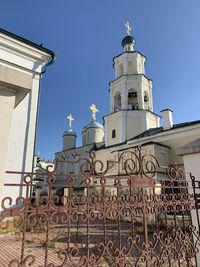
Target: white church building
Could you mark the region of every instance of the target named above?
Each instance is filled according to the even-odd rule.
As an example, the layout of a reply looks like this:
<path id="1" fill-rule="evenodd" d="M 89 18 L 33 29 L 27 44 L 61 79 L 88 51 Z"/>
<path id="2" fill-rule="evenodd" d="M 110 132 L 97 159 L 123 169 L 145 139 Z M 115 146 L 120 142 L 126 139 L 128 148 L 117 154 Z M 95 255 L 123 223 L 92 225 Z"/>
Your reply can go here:
<path id="1" fill-rule="evenodd" d="M 89 158 L 89 152 L 93 151 L 95 154 L 95 159 L 101 161 L 106 165 L 106 161 L 115 162 L 123 152 L 127 150 L 127 154 L 123 154 L 124 160 L 129 157 L 128 151 L 132 151 L 138 146 L 142 146 L 143 153 L 155 156 L 159 161 L 160 166 L 168 166 L 176 162 L 180 167 L 184 168 L 183 156 L 178 156 L 178 149 L 187 144 L 200 138 L 200 120 L 196 121 L 185 122 L 177 124 L 173 124 L 173 112 L 169 109 L 163 109 L 161 112 L 162 116 L 158 115 L 153 112 L 153 91 L 152 80 L 145 75 L 145 65 L 147 58 L 135 49 L 135 41 L 134 37 L 130 35 L 130 28 L 128 24 L 127 36 L 123 38 L 122 43 L 123 51 L 113 59 L 114 74 L 114 78 L 109 84 L 110 109 L 110 113 L 103 117 L 103 125 L 96 120 L 97 107 L 93 104 L 90 108 L 92 112 L 92 121 L 82 128 L 82 146 L 76 147 L 77 134 L 72 128 L 72 123 L 73 119 L 70 113 L 69 118 L 69 129 L 63 133 L 63 146 L 61 151 L 55 153 L 55 160 L 62 160 L 73 161 L 82 158 Z M 58 166 L 57 174 L 68 173 L 78 174 L 80 166 L 78 164 L 61 162 Z M 111 164 L 109 169 L 108 176 L 125 174 L 123 167 L 118 164 Z M 161 170 L 157 175 L 163 175 Z M 162 119 L 162 123 L 160 126 L 160 119 Z"/>

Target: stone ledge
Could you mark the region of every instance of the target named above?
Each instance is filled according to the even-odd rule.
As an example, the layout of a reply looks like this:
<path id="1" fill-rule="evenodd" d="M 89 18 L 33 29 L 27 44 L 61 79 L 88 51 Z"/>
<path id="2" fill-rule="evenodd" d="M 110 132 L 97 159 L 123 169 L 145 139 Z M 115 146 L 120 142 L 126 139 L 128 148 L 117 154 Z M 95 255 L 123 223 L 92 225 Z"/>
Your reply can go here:
<path id="1" fill-rule="evenodd" d="M 0 86 L 3 86 L 3 88 L 14 89 L 16 92 L 15 107 L 20 103 L 27 94 L 32 88 L 32 75 L 29 74 L 18 70 L 13 69 L 3 65 L 0 65 Z"/>

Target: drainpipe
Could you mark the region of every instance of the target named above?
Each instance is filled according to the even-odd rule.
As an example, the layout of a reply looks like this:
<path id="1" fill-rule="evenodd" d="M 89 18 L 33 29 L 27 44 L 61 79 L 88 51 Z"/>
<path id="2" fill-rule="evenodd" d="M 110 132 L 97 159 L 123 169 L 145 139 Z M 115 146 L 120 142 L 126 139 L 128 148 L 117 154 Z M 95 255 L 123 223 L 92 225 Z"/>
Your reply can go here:
<path id="1" fill-rule="evenodd" d="M 43 75 L 46 71 L 47 67 L 48 67 L 54 63 L 56 58 L 55 54 L 53 52 L 51 55 L 51 60 L 45 65 L 44 69 L 40 74 L 39 84 L 38 95 L 37 107 L 36 116 L 35 130 L 34 137 L 34 145 L 33 149 L 32 164 L 32 174 L 34 170 L 34 160 L 36 145 L 36 139 L 37 133 L 39 112 L 40 98 L 41 87 L 41 83 L 42 73 Z M 31 182 L 30 197 L 32 194 L 32 184 Z"/>

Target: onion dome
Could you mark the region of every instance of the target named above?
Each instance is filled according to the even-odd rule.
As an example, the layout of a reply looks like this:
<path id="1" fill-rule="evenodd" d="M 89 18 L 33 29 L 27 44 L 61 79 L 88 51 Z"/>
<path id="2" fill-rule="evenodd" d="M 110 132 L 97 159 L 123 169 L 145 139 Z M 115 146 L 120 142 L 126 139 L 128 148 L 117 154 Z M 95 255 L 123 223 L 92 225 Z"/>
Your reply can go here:
<path id="1" fill-rule="evenodd" d="M 133 45 L 134 47 L 135 43 L 135 40 L 133 36 L 129 35 L 127 35 L 127 36 L 123 38 L 122 43 L 123 48 L 127 45 Z"/>
<path id="2" fill-rule="evenodd" d="M 92 121 L 92 122 L 83 127 L 82 132 L 90 128 L 99 128 L 104 129 L 103 125 L 98 122 L 94 121 Z"/>
<path id="3" fill-rule="evenodd" d="M 77 133 L 71 129 L 68 130 L 63 133 L 63 137 L 66 136 L 73 136 L 77 137 Z"/>
<path id="4" fill-rule="evenodd" d="M 90 107 L 91 112 L 92 110 L 92 120 L 90 123 L 83 127 L 82 132 L 82 141 L 83 145 L 87 145 L 89 144 L 102 142 L 104 139 L 104 129 L 103 125 L 97 122 L 96 119 L 96 114 L 98 111 L 97 106 L 93 104 Z"/>
<path id="5" fill-rule="evenodd" d="M 98 143 L 103 142 L 104 138 L 104 129 L 103 125 L 95 121 L 92 121 L 92 122 L 88 124 L 84 127 L 83 126 L 82 133 L 82 144 L 85 145 L 91 144 L 94 143 Z"/>

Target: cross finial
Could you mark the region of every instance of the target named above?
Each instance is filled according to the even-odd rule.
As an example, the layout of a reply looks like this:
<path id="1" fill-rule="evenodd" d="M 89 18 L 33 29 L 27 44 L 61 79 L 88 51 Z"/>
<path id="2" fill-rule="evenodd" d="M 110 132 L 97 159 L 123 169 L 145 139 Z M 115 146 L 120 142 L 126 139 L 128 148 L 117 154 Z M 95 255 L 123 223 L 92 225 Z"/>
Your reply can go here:
<path id="1" fill-rule="evenodd" d="M 131 27 L 129 22 L 128 20 L 125 24 L 126 30 L 128 35 L 130 36 L 131 34 Z"/>
<path id="2" fill-rule="evenodd" d="M 100 110 L 97 109 L 96 105 L 92 104 L 90 107 L 90 109 L 92 112 L 92 119 L 95 123 L 96 119 L 96 113 Z"/>
<path id="3" fill-rule="evenodd" d="M 72 126 L 72 122 L 74 119 L 70 113 L 69 117 L 68 115 L 67 118 L 69 122 L 69 127 L 71 130 Z"/>

